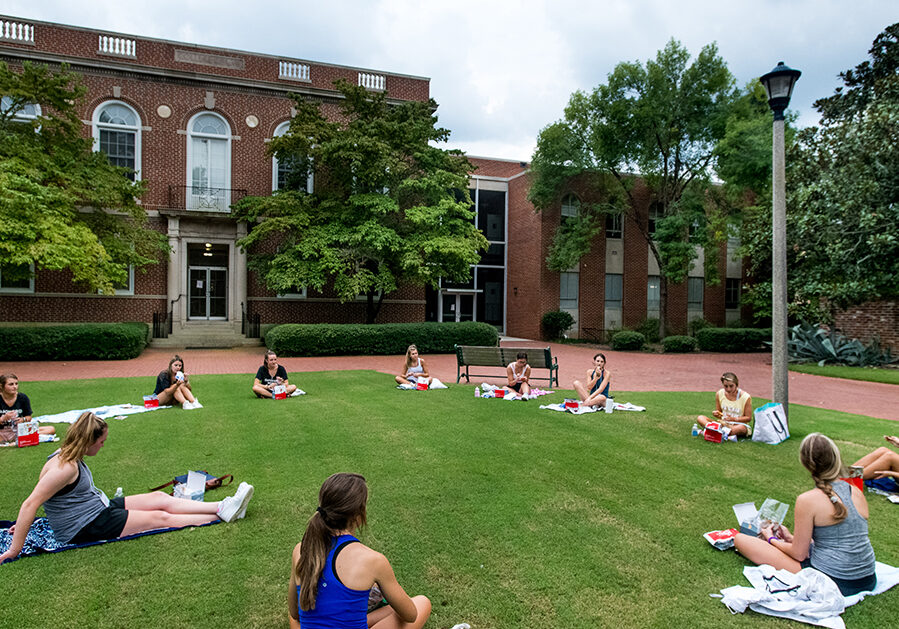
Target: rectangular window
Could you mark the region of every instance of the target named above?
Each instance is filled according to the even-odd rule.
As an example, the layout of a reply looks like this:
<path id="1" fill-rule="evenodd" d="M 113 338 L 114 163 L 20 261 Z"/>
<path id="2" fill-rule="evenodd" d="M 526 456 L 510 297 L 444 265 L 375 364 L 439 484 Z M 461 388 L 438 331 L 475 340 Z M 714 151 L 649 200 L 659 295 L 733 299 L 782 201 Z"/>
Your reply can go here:
<path id="1" fill-rule="evenodd" d="M 478 190 L 477 225 L 478 229 L 484 234 L 488 241 L 505 242 L 505 207 L 506 193 L 501 191 L 487 190 Z"/>
<path id="2" fill-rule="evenodd" d="M 0 267 L 0 291 L 5 292 L 18 292 L 23 293 L 34 292 L 33 265 L 19 265 L 15 266 Z"/>
<path id="3" fill-rule="evenodd" d="M 660 309 L 660 276 L 648 276 L 647 285 L 647 308 L 648 312 L 658 313 Z"/>
<path id="4" fill-rule="evenodd" d="M 277 169 L 276 190 L 288 189 L 297 190 L 305 189 L 307 193 L 312 194 L 314 187 L 314 172 L 311 167 L 305 168 L 297 166 L 290 159 L 275 159 Z"/>
<path id="5" fill-rule="evenodd" d="M 607 214 L 605 221 L 605 230 L 607 239 L 622 239 L 622 214 Z"/>
<path id="6" fill-rule="evenodd" d="M 133 265 L 129 265 L 126 278 L 123 283 L 114 284 L 115 292 L 116 295 L 134 295 L 134 269 Z"/>
<path id="7" fill-rule="evenodd" d="M 662 217 L 662 212 L 660 206 L 655 202 L 653 202 L 648 209 L 648 217 L 647 230 L 650 237 L 653 238 L 655 235 L 657 225 L 657 221 Z"/>
<path id="8" fill-rule="evenodd" d="M 560 310 L 575 310 L 578 308 L 579 286 L 579 272 L 564 272 L 560 274 Z"/>
<path id="9" fill-rule="evenodd" d="M 307 296 L 307 290 L 305 286 L 298 287 L 294 286 L 289 289 L 283 293 L 277 295 L 278 298 L 287 299 L 305 299 Z"/>
<path id="10" fill-rule="evenodd" d="M 127 175 L 128 179 L 134 181 L 136 165 L 135 156 L 135 133 L 131 131 L 118 131 L 101 129 L 99 133 L 100 150 L 106 154 L 109 162 L 115 166 L 126 168 L 130 171 Z"/>
<path id="11" fill-rule="evenodd" d="M 725 294 L 725 309 L 738 309 L 740 305 L 741 279 L 726 279 Z"/>
<path id="12" fill-rule="evenodd" d="M 623 274 L 605 274 L 605 305 L 606 309 L 621 309 L 623 301 Z"/>
<path id="13" fill-rule="evenodd" d="M 704 278 L 698 277 L 688 277 L 687 296 L 687 309 L 690 311 L 703 311 L 704 284 Z"/>

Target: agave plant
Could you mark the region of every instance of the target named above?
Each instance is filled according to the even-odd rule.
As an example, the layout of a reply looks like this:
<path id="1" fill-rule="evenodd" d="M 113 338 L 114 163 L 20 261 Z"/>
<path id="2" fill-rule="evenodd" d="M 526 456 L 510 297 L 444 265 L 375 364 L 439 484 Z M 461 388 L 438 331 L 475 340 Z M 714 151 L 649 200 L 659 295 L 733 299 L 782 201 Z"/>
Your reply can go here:
<path id="1" fill-rule="evenodd" d="M 893 356 L 889 347 L 882 349 L 878 338 L 874 338 L 866 347 L 857 339 L 850 340 L 834 330 L 812 325 L 804 322 L 791 328 L 788 343 L 788 351 L 791 362 L 817 362 L 819 367 L 829 363 L 863 367 L 891 364 L 899 361 L 899 356 Z"/>

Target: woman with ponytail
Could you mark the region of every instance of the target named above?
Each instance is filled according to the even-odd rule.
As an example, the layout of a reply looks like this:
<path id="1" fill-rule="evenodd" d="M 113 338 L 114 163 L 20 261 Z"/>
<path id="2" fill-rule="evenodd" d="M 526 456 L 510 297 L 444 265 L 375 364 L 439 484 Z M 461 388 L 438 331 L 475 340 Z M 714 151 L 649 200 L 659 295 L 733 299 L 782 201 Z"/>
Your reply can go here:
<path id="1" fill-rule="evenodd" d="M 368 492 L 364 477 L 358 474 L 338 473 L 328 478 L 320 488 L 318 506 L 309 521 L 301 543 L 294 548 L 288 595 L 291 628 L 314 629 L 418 629 L 424 626 L 431 612 L 431 602 L 424 596 L 409 597 L 397 581 L 389 561 L 381 554 L 360 543 L 353 533 L 366 524 L 366 507 Z M 369 592 L 376 584 L 389 605 L 368 613 Z"/>
<path id="2" fill-rule="evenodd" d="M 868 505 L 862 492 L 852 485 L 839 479 L 846 476 L 838 448 L 831 439 L 820 433 L 810 433 L 800 444 L 800 461 L 811 474 L 815 488 L 797 496 L 794 511 L 794 530 L 792 534 L 784 525 L 764 526 L 758 538 L 739 533 L 734 542 L 738 551 L 755 564 L 766 564 L 795 573 L 806 567 L 814 568 L 830 577 L 845 596 L 872 590 L 876 586 L 874 552 L 868 537 Z"/>

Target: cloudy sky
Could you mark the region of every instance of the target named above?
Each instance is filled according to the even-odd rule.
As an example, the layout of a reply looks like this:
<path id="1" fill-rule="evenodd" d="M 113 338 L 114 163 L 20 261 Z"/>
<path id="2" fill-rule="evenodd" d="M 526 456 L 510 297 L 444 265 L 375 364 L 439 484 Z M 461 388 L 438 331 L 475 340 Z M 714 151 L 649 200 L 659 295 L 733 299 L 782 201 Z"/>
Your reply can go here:
<path id="1" fill-rule="evenodd" d="M 432 96 L 438 101 L 440 124 L 452 130 L 450 146 L 474 155 L 529 161 L 540 128 L 560 118 L 572 91 L 588 90 L 605 81 L 608 74 L 620 61 L 647 61 L 673 37 L 695 54 L 709 42 L 717 42 L 721 54 L 741 85 L 770 70 L 781 60 L 803 72 L 791 104 L 800 114 L 800 126 L 818 122 L 810 103 L 838 87 L 837 74 L 864 60 L 875 36 L 888 25 L 899 20 L 899 0 L 729 0 L 714 2 L 706 0 L 369 0 L 293 1 L 271 0 L 190 0 L 123 3 L 119 0 L 4 0 L 1 11 L 8 15 L 126 33 L 429 77 Z"/>

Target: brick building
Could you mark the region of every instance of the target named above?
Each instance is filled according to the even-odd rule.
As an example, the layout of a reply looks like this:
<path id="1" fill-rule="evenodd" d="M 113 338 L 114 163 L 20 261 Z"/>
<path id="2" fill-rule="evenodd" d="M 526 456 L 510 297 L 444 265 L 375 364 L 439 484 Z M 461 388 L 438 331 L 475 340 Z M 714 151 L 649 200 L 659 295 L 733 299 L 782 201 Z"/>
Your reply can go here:
<path id="1" fill-rule="evenodd" d="M 291 91 L 319 100 L 326 115 L 335 116 L 339 100 L 332 83 L 339 78 L 386 94 L 389 102 L 429 99 L 429 79 L 277 56 L 168 41 L 0 16 L 0 58 L 15 69 L 27 60 L 56 67 L 63 63 L 82 76 L 88 91 L 80 111 L 86 135 L 117 164 L 131 168 L 148 187 L 141 201 L 154 228 L 167 235 L 172 254 L 158 264 L 131 272 L 128 282 L 113 295 L 88 294 L 72 283 L 69 273 L 38 270 L 28 282 L 5 282 L 0 268 L 0 322 L 165 321 L 171 326 L 171 345 L 203 345 L 203 337 L 240 339 L 244 316 L 258 317 L 263 325 L 287 322 L 364 322 L 364 302 L 340 304 L 333 294 L 302 291 L 279 296 L 266 289 L 247 268 L 246 257 L 235 244 L 249 226 L 230 217 L 229 205 L 245 195 L 267 195 L 279 187 L 279 164 L 265 153 L 268 141 L 285 131 L 292 112 Z M 541 314 L 561 308 L 576 316 L 575 334 L 637 324 L 658 310 L 658 272 L 639 233 L 627 224 L 611 224 L 579 267 L 563 274 L 548 271 L 544 262 L 557 225 L 578 203 L 577 186 L 557 209 L 537 214 L 527 200 L 528 168 L 522 162 L 471 158 L 477 168 L 471 178 L 471 193 L 477 209 L 477 224 L 491 244 L 465 284 L 444 283 L 438 290 L 407 286 L 386 297 L 378 321 L 486 320 L 508 335 L 539 338 Z M 688 320 L 701 316 L 719 325 L 738 317 L 740 265 L 723 251 L 716 262 L 726 283 L 706 287 L 700 259 L 686 284 L 670 287 L 670 321 L 674 330 L 685 330 Z M 648 220 L 648 196 L 637 214 Z M 39 102 L 22 115 L 40 115 Z"/>

